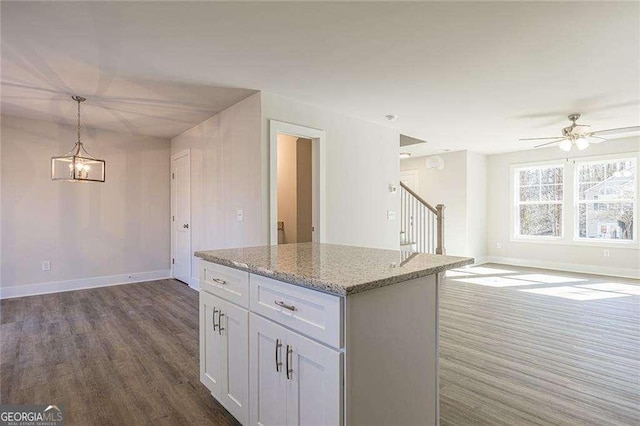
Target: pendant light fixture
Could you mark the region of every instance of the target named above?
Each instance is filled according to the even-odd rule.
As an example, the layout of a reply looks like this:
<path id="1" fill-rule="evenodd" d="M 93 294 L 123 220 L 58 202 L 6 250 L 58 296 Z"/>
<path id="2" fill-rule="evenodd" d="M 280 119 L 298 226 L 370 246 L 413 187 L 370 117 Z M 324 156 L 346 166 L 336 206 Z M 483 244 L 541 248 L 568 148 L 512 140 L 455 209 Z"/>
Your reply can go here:
<path id="1" fill-rule="evenodd" d="M 80 182 L 105 182 L 105 161 L 91 157 L 85 149 L 81 139 L 81 123 L 80 104 L 87 100 L 83 97 L 79 96 L 72 96 L 72 99 L 77 102 L 78 109 L 77 116 L 77 141 L 72 150 L 62 156 L 52 157 L 51 166 L 51 178 L 55 181 Z"/>

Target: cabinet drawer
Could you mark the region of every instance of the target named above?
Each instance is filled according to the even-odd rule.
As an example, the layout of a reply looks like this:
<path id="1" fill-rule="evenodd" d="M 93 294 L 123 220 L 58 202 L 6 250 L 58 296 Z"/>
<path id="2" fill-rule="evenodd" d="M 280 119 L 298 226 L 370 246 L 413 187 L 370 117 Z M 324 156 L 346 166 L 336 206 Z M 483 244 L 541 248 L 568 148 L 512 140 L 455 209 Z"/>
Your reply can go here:
<path id="1" fill-rule="evenodd" d="M 251 273 L 250 307 L 252 311 L 299 332 L 303 334 L 337 348 L 342 347 L 342 320 L 342 298 L 317 291 L 282 282 Z"/>
<path id="2" fill-rule="evenodd" d="M 200 272 L 200 289 L 218 296 L 224 299 L 237 304 L 248 309 L 249 303 L 249 274 L 248 272 L 205 261 L 201 261 Z"/>

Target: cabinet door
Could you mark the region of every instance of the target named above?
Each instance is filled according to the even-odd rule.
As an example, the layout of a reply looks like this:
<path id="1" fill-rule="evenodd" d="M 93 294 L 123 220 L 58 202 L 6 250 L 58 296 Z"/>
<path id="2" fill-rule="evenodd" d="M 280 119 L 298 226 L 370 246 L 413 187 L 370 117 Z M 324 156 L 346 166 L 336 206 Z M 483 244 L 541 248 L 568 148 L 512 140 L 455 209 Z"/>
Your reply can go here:
<path id="1" fill-rule="evenodd" d="M 284 354 L 289 358 L 285 362 L 285 370 L 287 363 L 291 371 L 287 383 L 287 426 L 341 425 L 343 417 L 342 412 L 343 399 L 342 372 L 342 353 L 329 348 L 289 330 Z"/>
<path id="2" fill-rule="evenodd" d="M 228 302 L 219 299 L 216 303 L 221 308 L 221 318 L 219 322 L 221 326 L 219 332 L 222 337 L 222 346 L 220 354 L 222 365 L 223 378 L 221 382 L 221 392 L 220 401 L 235 418 L 243 424 L 248 424 L 249 412 L 248 402 L 249 398 L 249 379 L 248 375 L 249 365 L 248 353 L 249 347 L 248 311 Z"/>
<path id="3" fill-rule="evenodd" d="M 282 327 L 251 313 L 250 318 L 250 352 L 251 364 L 250 371 L 251 425 L 274 426 L 284 426 L 286 422 L 286 382 L 284 359 L 284 350 L 287 331 Z"/>
<path id="4" fill-rule="evenodd" d="M 201 291 L 199 296 L 200 304 L 200 379 L 203 384 L 211 391 L 212 395 L 219 399 L 222 391 L 221 382 L 223 378 L 222 369 L 223 366 L 221 360 L 220 355 L 222 351 L 222 339 L 217 329 L 220 308 L 219 299 L 205 292 Z"/>

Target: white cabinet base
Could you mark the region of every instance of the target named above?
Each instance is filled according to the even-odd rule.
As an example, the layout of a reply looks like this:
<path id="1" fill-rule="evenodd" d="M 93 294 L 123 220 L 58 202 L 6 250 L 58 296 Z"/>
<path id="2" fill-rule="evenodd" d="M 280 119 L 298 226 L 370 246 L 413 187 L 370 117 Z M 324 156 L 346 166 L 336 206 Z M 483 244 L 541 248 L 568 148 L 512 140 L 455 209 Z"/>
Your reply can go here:
<path id="1" fill-rule="evenodd" d="M 343 297 L 326 294 L 249 274 L 249 310 L 234 303 L 247 299 L 224 300 L 203 290 L 200 295 L 200 342 L 201 380 L 224 407 L 244 425 L 281 426 L 337 426 L 438 425 L 438 370 L 437 359 L 438 337 L 438 276 L 432 275 Z"/>

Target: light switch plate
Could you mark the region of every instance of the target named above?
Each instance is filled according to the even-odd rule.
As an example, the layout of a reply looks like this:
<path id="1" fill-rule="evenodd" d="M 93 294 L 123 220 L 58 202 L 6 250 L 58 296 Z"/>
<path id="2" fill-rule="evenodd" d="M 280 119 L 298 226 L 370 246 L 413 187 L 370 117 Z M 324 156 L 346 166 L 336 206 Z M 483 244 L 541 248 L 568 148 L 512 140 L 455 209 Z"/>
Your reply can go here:
<path id="1" fill-rule="evenodd" d="M 389 210 L 386 212 L 387 220 L 395 220 L 396 218 L 396 212 L 392 210 Z"/>
<path id="2" fill-rule="evenodd" d="M 237 211 L 237 215 L 236 215 L 238 223 L 239 222 L 243 222 L 244 218 L 244 213 L 242 209 L 238 209 Z"/>
<path id="3" fill-rule="evenodd" d="M 51 267 L 51 262 L 48 260 L 44 260 L 46 261 L 42 261 L 41 266 L 42 271 L 50 271 Z"/>

